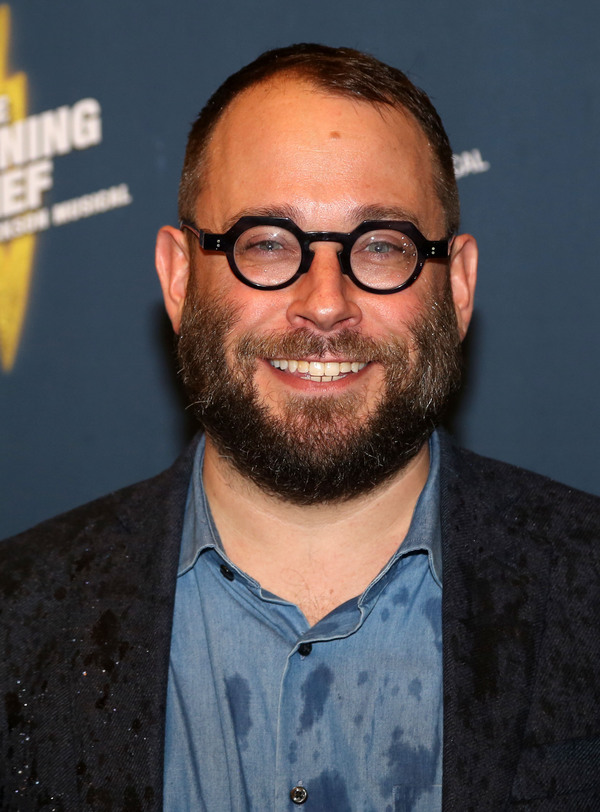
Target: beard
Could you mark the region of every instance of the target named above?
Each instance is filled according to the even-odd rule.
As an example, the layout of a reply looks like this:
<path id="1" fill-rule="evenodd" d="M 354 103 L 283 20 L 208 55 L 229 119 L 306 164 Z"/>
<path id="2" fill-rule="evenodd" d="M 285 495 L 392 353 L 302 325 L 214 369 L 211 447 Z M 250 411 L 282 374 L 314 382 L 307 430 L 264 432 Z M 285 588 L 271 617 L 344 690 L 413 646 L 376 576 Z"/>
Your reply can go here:
<path id="1" fill-rule="evenodd" d="M 461 348 L 449 280 L 439 301 L 432 301 L 426 311 L 409 328 L 408 338 L 371 339 L 351 329 L 326 338 L 304 327 L 285 334 L 243 335 L 233 345 L 230 333 L 237 320 L 236 309 L 218 300 L 206 304 L 199 301 L 195 284 L 191 279 L 182 317 L 178 348 L 182 379 L 193 411 L 221 456 L 245 477 L 270 494 L 297 505 L 341 502 L 370 492 L 404 468 L 428 439 L 461 381 Z M 262 402 L 253 379 L 259 359 L 327 357 L 382 363 L 385 374 L 382 393 L 374 407 L 365 414 L 364 397 L 357 392 L 319 396 L 290 395 L 277 416 Z M 233 363 L 226 362 L 227 344 Z"/>

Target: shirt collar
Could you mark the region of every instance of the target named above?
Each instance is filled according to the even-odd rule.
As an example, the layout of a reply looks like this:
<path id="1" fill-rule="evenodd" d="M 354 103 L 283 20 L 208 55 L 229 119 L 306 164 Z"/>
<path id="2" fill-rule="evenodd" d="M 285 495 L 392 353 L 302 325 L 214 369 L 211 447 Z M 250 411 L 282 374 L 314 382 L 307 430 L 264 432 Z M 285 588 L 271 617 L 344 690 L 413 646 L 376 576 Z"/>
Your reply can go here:
<path id="1" fill-rule="evenodd" d="M 439 487 L 440 455 L 440 446 L 438 434 L 434 432 L 429 439 L 430 465 L 428 479 L 419 497 L 407 535 L 397 551 L 376 580 L 384 576 L 397 559 L 415 551 L 425 551 L 428 555 L 430 568 L 434 578 L 441 587 L 442 580 L 441 533 L 439 504 L 440 500 Z M 205 445 L 204 435 L 200 440 L 196 451 L 186 503 L 178 576 L 182 575 L 193 567 L 199 556 L 206 549 L 215 548 L 223 554 L 222 545 L 212 517 L 204 489 L 202 476 Z"/>
<path id="2" fill-rule="evenodd" d="M 430 435 L 429 443 L 430 465 L 427 481 L 418 499 L 408 532 L 401 545 L 384 570 L 384 573 L 399 558 L 412 552 L 421 551 L 427 552 L 431 572 L 438 585 L 442 586 L 441 524 L 440 519 L 440 442 L 437 430 Z"/>
<path id="3" fill-rule="evenodd" d="M 200 554 L 206 549 L 215 548 L 222 550 L 221 542 L 213 521 L 203 485 L 203 466 L 205 447 L 205 436 L 202 434 L 196 451 L 186 503 L 182 536 L 182 542 L 179 563 L 178 576 L 182 575 L 193 567 Z"/>

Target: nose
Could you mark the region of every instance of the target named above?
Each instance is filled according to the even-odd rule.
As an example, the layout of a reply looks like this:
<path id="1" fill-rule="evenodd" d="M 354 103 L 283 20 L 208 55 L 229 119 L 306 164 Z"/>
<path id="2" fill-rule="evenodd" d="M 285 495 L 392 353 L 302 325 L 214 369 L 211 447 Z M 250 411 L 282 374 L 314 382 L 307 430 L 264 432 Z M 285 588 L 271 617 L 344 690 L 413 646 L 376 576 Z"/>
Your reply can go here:
<path id="1" fill-rule="evenodd" d="M 308 272 L 289 288 L 294 297 L 287 310 L 287 318 L 292 327 L 312 327 L 323 332 L 331 332 L 339 329 L 357 326 L 362 318 L 362 312 L 355 299 L 359 290 L 352 283 L 350 279 L 342 274 L 337 254 L 338 246 L 332 243 L 313 244 L 314 256 Z"/>

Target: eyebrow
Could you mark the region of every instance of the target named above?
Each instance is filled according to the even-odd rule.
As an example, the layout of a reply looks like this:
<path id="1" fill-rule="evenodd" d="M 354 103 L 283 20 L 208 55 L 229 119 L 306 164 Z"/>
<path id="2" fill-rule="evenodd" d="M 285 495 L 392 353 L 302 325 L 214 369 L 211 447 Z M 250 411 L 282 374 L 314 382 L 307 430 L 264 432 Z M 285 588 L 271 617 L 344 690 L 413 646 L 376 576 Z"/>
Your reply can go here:
<path id="1" fill-rule="evenodd" d="M 241 217 L 248 216 L 253 216 L 270 217 L 291 219 L 296 223 L 303 220 L 302 215 L 299 209 L 292 205 L 285 204 L 274 206 L 262 206 L 242 209 L 238 211 L 225 221 L 223 230 L 226 231 L 236 223 Z"/>
<path id="2" fill-rule="evenodd" d="M 385 220 L 406 221 L 410 222 L 422 231 L 422 224 L 419 217 L 415 213 L 396 206 L 388 206 L 373 204 L 367 204 L 357 208 L 354 213 L 357 219 L 361 222 L 365 220 Z"/>
<path id="3" fill-rule="evenodd" d="M 357 225 L 367 220 L 383 220 L 406 221 L 413 223 L 422 232 L 422 224 L 414 212 L 410 212 L 400 207 L 377 204 L 366 204 L 354 208 L 348 211 L 348 217 L 355 222 L 350 231 Z M 238 211 L 225 221 L 223 231 L 227 231 L 231 227 L 243 216 L 256 216 L 282 218 L 291 219 L 294 223 L 299 224 L 305 219 L 300 209 L 290 204 L 272 206 L 262 206 L 242 209 Z M 311 228 L 303 230 L 317 231 L 318 229 Z"/>

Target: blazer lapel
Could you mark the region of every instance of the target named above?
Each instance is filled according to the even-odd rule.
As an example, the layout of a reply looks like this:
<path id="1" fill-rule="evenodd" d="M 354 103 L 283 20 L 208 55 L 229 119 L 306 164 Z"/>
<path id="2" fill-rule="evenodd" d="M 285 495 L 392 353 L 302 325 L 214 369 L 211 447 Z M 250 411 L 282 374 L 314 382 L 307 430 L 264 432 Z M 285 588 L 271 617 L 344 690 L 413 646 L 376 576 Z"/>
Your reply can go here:
<path id="1" fill-rule="evenodd" d="M 194 447 L 174 467 L 161 476 L 115 495 L 112 514 L 106 519 L 106 502 L 97 520 L 89 523 L 77 544 L 72 566 L 73 585 L 71 606 L 73 634 L 72 677 L 75 681 L 73 717 L 77 752 L 82 753 L 77 768 L 81 800 L 95 809 L 162 809 L 163 755 L 166 693 L 174 595 L 184 509 Z"/>
<path id="2" fill-rule="evenodd" d="M 520 510 L 518 486 L 513 491 L 502 478 L 501 468 L 478 457 L 451 448 L 445 442 L 442 460 L 442 519 L 444 690 L 443 810 L 503 810 L 509 797 L 528 711 L 548 576 L 549 560 L 542 539 L 536 539 L 526 515 Z"/>

